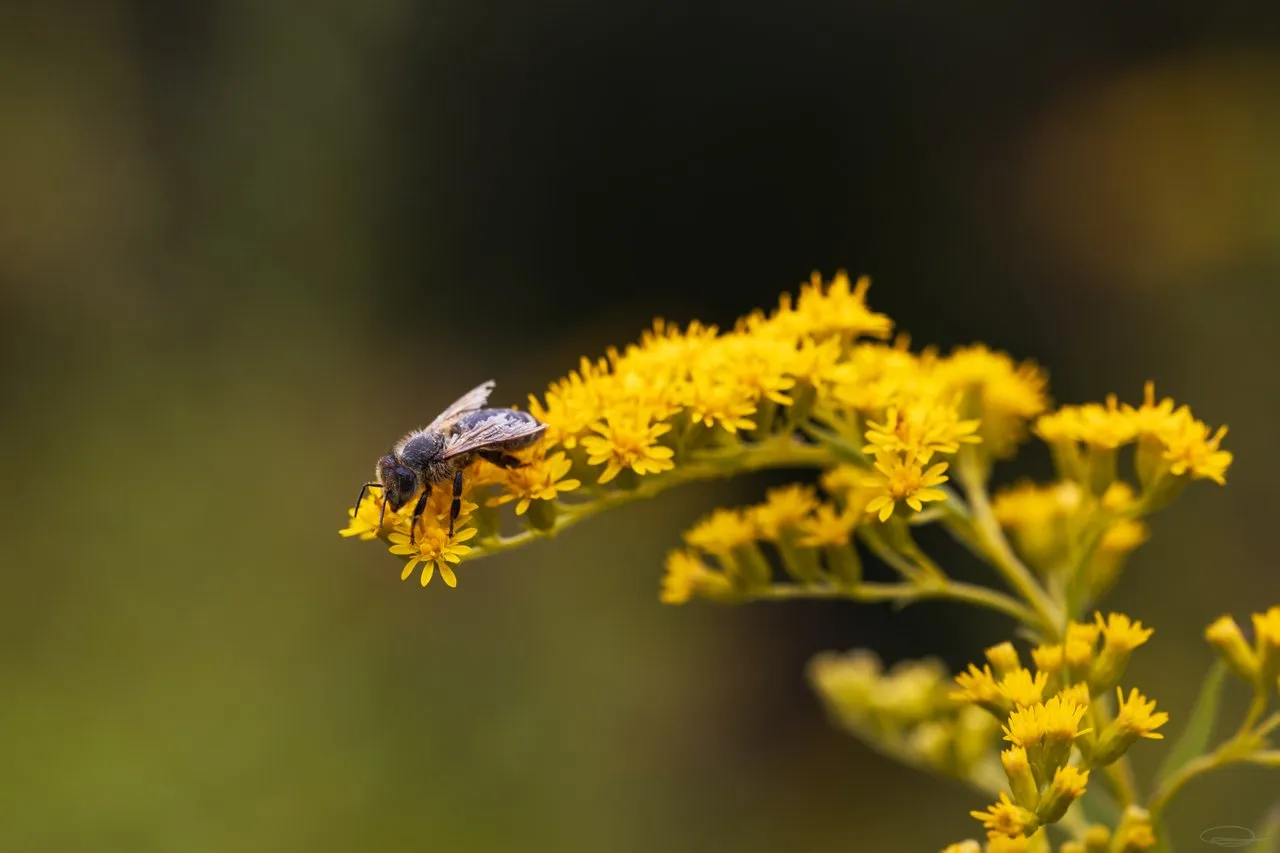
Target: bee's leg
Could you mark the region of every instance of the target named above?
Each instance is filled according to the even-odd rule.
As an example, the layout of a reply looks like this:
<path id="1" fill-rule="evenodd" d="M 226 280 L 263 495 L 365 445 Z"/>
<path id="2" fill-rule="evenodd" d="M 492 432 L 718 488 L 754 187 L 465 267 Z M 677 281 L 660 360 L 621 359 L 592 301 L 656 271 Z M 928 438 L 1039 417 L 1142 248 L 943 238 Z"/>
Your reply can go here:
<path id="1" fill-rule="evenodd" d="M 454 533 L 454 524 L 460 512 L 463 481 L 463 472 L 460 467 L 454 474 L 453 483 L 452 499 L 450 511 L 449 536 L 452 537 Z"/>
<path id="2" fill-rule="evenodd" d="M 424 512 L 432 491 L 431 485 L 427 484 L 424 488 L 422 493 L 415 505 L 411 521 L 410 540 L 411 544 L 416 544 L 416 530 L 419 521 Z"/>
<path id="3" fill-rule="evenodd" d="M 477 455 L 494 465 L 504 468 L 511 468 L 520 467 L 525 464 L 522 460 L 512 455 L 496 450 L 486 450 L 484 451 L 479 451 Z"/>

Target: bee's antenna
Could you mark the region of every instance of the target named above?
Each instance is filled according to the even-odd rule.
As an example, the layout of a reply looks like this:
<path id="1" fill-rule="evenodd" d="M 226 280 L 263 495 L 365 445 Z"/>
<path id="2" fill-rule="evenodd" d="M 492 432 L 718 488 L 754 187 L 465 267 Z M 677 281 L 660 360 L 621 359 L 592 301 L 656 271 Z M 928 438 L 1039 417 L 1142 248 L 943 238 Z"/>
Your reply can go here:
<path id="1" fill-rule="evenodd" d="M 355 509 L 357 513 L 362 502 L 368 490 L 372 487 L 381 487 L 381 483 L 376 482 L 368 482 L 362 485 L 362 486 L 355 504 Z M 380 527 L 381 525 L 381 517 L 380 519 Z M 384 503 L 384 510 L 385 508 L 385 501 Z"/>

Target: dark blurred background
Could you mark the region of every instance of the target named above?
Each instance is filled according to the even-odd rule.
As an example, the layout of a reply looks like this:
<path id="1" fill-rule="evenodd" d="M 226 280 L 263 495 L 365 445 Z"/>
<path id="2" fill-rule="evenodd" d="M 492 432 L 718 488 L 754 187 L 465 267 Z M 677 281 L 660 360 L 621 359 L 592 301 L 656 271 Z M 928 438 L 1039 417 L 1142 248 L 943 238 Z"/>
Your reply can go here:
<path id="1" fill-rule="evenodd" d="M 1198 635 L 1206 622 L 1280 601 L 1271 517 L 1280 461 L 1261 449 L 1275 440 L 1280 256 L 1280 10 L 1260 4 L 649 3 L 163 2 L 159 0 L 6 4 L 0 28 L 0 453 L 4 771 L 0 789 L 0 849 L 20 851 L 675 850 L 932 850 L 975 832 L 976 795 L 889 764 L 828 726 L 803 681 L 802 665 L 818 649 L 871 645 L 891 660 L 941 650 L 956 668 L 1008 633 L 1004 622 L 934 602 L 904 611 L 815 604 L 668 608 L 656 602 L 662 556 L 686 525 L 718 502 L 752 502 L 775 477 L 693 488 L 617 512 L 561 539 L 463 568 L 458 591 L 400 583 L 393 558 L 336 536 L 358 486 L 388 442 L 482 378 L 498 379 L 498 403 L 519 403 L 587 355 L 630 340 L 655 316 L 727 322 L 819 271 L 873 275 L 872 302 L 923 343 L 985 342 L 1048 365 L 1059 401 L 1139 396 L 1149 376 L 1211 423 L 1231 423 L 1231 485 L 1196 487 L 1162 517 L 1111 602 L 1159 629 L 1130 675 L 1181 721 L 1210 655 Z M 1191 788 L 1172 822 L 1175 840 L 1192 847 L 1205 826 L 1252 823 L 1277 792 L 1276 777 L 1238 771 Z M 1000 477 L 1048 473 L 1047 457 L 1034 447 Z M 986 577 L 942 542 L 938 552 L 966 577 Z M 1137 746 L 1139 771 L 1150 772 L 1160 749 Z"/>

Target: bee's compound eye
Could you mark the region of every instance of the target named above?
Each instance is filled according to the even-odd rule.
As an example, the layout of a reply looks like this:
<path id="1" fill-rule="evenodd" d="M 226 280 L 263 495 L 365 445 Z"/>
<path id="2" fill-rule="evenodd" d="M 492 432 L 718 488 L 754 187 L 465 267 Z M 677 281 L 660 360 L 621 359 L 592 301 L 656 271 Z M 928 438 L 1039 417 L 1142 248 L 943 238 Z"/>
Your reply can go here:
<path id="1" fill-rule="evenodd" d="M 416 479 L 411 470 L 403 466 L 398 466 L 395 472 L 397 490 L 406 501 L 415 490 L 416 484 Z"/>

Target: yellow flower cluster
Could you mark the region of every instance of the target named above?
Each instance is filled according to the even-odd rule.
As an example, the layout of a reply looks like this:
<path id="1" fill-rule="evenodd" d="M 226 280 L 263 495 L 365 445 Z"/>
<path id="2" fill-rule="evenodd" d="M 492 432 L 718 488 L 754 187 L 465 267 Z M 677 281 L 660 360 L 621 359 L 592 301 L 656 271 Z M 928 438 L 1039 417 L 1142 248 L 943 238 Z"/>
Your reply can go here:
<path id="1" fill-rule="evenodd" d="M 999 721 L 1009 747 L 999 754 L 1009 788 L 987 809 L 971 813 L 987 830 L 990 843 L 1017 845 L 1034 836 L 1043 827 L 1061 820 L 1087 787 L 1091 771 L 1115 764 L 1138 739 L 1163 737 L 1157 731 L 1169 718 L 1134 688 L 1126 698 L 1120 688 L 1114 718 L 1109 717 L 1101 697 L 1117 682 L 1132 651 L 1147 641 L 1153 632 L 1123 614 L 1112 613 L 1105 618 L 1098 612 L 1093 623 L 1069 623 L 1063 644 L 1042 645 L 1032 650 L 1036 672 L 1023 668 L 1017 651 L 1007 642 L 986 650 L 987 662 L 980 668 L 974 664 L 955 678 L 958 689 L 951 694 L 954 699 L 982 708 Z"/>

